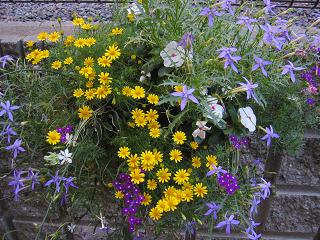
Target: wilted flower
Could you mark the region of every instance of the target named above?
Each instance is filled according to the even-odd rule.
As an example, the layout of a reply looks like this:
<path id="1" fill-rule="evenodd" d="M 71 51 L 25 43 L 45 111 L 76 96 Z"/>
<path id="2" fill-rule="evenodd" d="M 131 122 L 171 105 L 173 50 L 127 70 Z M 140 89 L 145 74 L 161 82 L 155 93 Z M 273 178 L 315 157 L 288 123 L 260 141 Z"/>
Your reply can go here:
<path id="1" fill-rule="evenodd" d="M 194 39 L 194 37 L 191 32 L 188 32 L 184 34 L 182 38 L 179 42 L 178 45 L 183 47 L 185 49 L 190 50 L 188 51 L 192 50 Z"/>
<path id="2" fill-rule="evenodd" d="M 240 121 L 244 127 L 246 127 L 250 132 L 254 132 L 256 129 L 256 117 L 251 107 L 246 107 L 242 108 L 239 108 L 238 112 L 240 116 Z"/>
<path id="3" fill-rule="evenodd" d="M 189 88 L 185 85 L 184 84 L 182 92 L 174 92 L 170 94 L 173 96 L 174 96 L 182 98 L 181 103 L 181 111 L 183 111 L 185 107 L 188 100 L 190 100 L 195 103 L 198 104 L 199 104 L 198 100 L 196 99 L 192 93 L 196 90 L 192 88 L 188 89 Z"/>
<path id="4" fill-rule="evenodd" d="M 14 59 L 9 55 L 5 55 L 1 57 L 0 58 L 0 63 L 2 63 L 2 68 L 4 68 L 8 61 L 13 61 Z"/>
<path id="5" fill-rule="evenodd" d="M 205 139 L 206 135 L 206 131 L 207 131 L 211 130 L 211 126 L 210 128 L 206 126 L 207 122 L 205 121 L 197 121 L 196 124 L 198 127 L 192 134 L 192 135 L 194 138 L 199 137 L 202 139 Z"/>

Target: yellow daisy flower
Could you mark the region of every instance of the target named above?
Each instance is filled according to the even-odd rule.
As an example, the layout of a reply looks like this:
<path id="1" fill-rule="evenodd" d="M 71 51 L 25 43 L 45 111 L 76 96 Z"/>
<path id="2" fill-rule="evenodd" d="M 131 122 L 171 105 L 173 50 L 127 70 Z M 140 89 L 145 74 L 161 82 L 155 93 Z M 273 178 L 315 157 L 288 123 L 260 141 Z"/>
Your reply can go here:
<path id="1" fill-rule="evenodd" d="M 159 182 L 161 183 L 165 183 L 169 181 L 171 176 L 171 173 L 170 173 L 168 168 L 163 168 L 159 170 L 158 170 L 156 174 L 157 177 Z"/>
<path id="2" fill-rule="evenodd" d="M 159 128 L 151 128 L 149 134 L 152 138 L 159 138 L 161 134 L 161 132 Z"/>
<path id="3" fill-rule="evenodd" d="M 103 67 L 110 67 L 112 62 L 113 61 L 109 58 L 105 56 L 101 56 L 103 57 L 98 58 L 98 64 Z"/>
<path id="4" fill-rule="evenodd" d="M 122 89 L 122 94 L 126 96 L 131 96 L 132 89 L 130 87 L 126 86 Z"/>
<path id="5" fill-rule="evenodd" d="M 84 23 L 81 25 L 81 29 L 88 30 L 90 30 L 93 26 L 89 23 Z"/>
<path id="6" fill-rule="evenodd" d="M 144 119 L 145 115 L 145 112 L 144 114 L 143 110 L 136 108 L 135 109 L 131 111 L 132 118 L 135 119 L 139 117 L 143 117 Z"/>
<path id="7" fill-rule="evenodd" d="M 49 144 L 54 145 L 55 145 L 60 142 L 61 135 L 55 130 L 51 131 L 49 131 L 47 135 L 47 139 L 46 140 Z"/>
<path id="8" fill-rule="evenodd" d="M 150 110 L 146 112 L 146 117 L 147 121 L 156 121 L 158 119 L 159 115 L 158 116 L 158 111 L 153 109 L 150 109 Z"/>
<path id="9" fill-rule="evenodd" d="M 93 67 L 94 63 L 94 59 L 92 57 L 88 57 L 84 59 L 84 65 L 88 67 Z"/>
<path id="10" fill-rule="evenodd" d="M 153 179 L 149 179 L 147 182 L 147 189 L 151 190 L 155 190 L 157 187 L 157 182 Z"/>
<path id="11" fill-rule="evenodd" d="M 159 128 L 162 126 L 158 123 L 160 122 L 154 121 L 152 121 L 148 123 L 148 129 Z"/>
<path id="12" fill-rule="evenodd" d="M 182 195 L 183 201 L 189 202 L 193 200 L 193 190 L 191 189 L 186 189 L 182 191 Z"/>
<path id="13" fill-rule="evenodd" d="M 34 41 L 27 41 L 26 44 L 27 47 L 32 48 L 34 45 L 35 44 Z"/>
<path id="14" fill-rule="evenodd" d="M 195 168 L 200 168 L 201 166 L 201 161 L 200 157 L 196 156 L 195 156 L 193 157 L 192 158 L 192 166 Z"/>
<path id="15" fill-rule="evenodd" d="M 217 158 L 215 155 L 208 155 L 207 157 L 206 155 L 207 164 L 206 162 L 206 167 L 207 167 L 211 170 L 213 170 L 212 164 L 213 165 L 217 166 L 218 165 Z"/>
<path id="16" fill-rule="evenodd" d="M 170 196 L 166 198 L 167 204 L 170 212 L 171 211 L 175 211 L 177 208 L 177 204 L 178 206 L 179 202 L 177 198 L 172 196 Z"/>
<path id="17" fill-rule="evenodd" d="M 73 63 L 73 58 L 71 57 L 67 57 L 64 61 L 64 62 L 65 65 L 69 65 Z"/>
<path id="18" fill-rule="evenodd" d="M 181 170 L 176 171 L 174 178 L 174 181 L 178 184 L 180 185 L 183 184 L 183 183 L 188 181 L 189 179 L 190 174 L 184 169 L 179 169 Z"/>
<path id="19" fill-rule="evenodd" d="M 112 92 L 110 87 L 108 86 L 101 85 L 101 86 L 96 89 L 95 95 L 96 95 L 98 99 L 104 99 Z"/>
<path id="20" fill-rule="evenodd" d="M 74 44 L 75 47 L 79 48 L 83 48 L 87 45 L 86 41 L 87 40 L 83 38 L 79 38 L 75 40 L 73 44 Z"/>
<path id="21" fill-rule="evenodd" d="M 147 121 L 145 117 L 137 117 L 136 119 L 135 117 L 135 122 L 136 126 L 140 127 L 144 127 L 147 123 Z"/>
<path id="22" fill-rule="evenodd" d="M 86 42 L 86 46 L 90 47 L 94 45 L 95 43 L 96 45 L 96 39 L 92 37 L 85 39 Z"/>
<path id="23" fill-rule="evenodd" d="M 42 32 L 38 34 L 37 39 L 40 41 L 45 41 L 47 38 L 49 34 L 46 32 Z"/>
<path id="24" fill-rule="evenodd" d="M 157 163 L 161 163 L 163 160 L 163 154 L 159 151 L 156 149 L 155 150 L 154 148 L 153 153 L 155 157 L 155 159 Z"/>
<path id="25" fill-rule="evenodd" d="M 178 131 L 174 133 L 172 138 L 175 143 L 180 145 L 184 144 L 184 142 L 187 138 L 185 133 L 181 131 Z"/>
<path id="26" fill-rule="evenodd" d="M 47 37 L 48 41 L 53 42 L 57 42 L 59 39 L 61 35 L 59 35 L 61 34 L 57 32 L 54 32 L 50 33 Z"/>
<path id="27" fill-rule="evenodd" d="M 125 158 L 129 157 L 130 153 L 130 148 L 126 147 L 120 147 L 118 151 L 118 157 L 125 159 Z"/>
<path id="28" fill-rule="evenodd" d="M 89 106 L 84 106 L 81 108 L 79 108 L 78 113 L 79 118 L 83 120 L 89 119 L 92 115 L 93 111 Z"/>
<path id="29" fill-rule="evenodd" d="M 199 197 L 203 198 L 208 192 L 207 188 L 205 185 L 204 187 L 202 183 L 197 183 L 194 187 L 194 194 L 198 197 Z"/>
<path id="30" fill-rule="evenodd" d="M 152 198 L 150 194 L 149 193 L 145 193 L 143 194 L 144 198 L 144 200 L 140 203 L 145 206 L 151 205 L 149 204 L 152 202 Z"/>
<path id="31" fill-rule="evenodd" d="M 77 88 L 79 89 L 75 89 L 73 93 L 73 96 L 77 98 L 81 98 L 79 97 L 83 96 L 84 92 L 81 88 Z"/>
<path id="32" fill-rule="evenodd" d="M 128 157 L 127 162 L 129 167 L 134 168 L 135 168 L 139 166 L 140 159 L 137 154 L 132 154 Z"/>
<path id="33" fill-rule="evenodd" d="M 162 214 L 162 212 L 166 212 L 170 211 L 170 209 L 166 200 L 167 199 L 160 199 L 157 203 L 156 207 Z"/>
<path id="34" fill-rule="evenodd" d="M 92 100 L 95 96 L 96 90 L 93 88 L 89 89 L 85 91 L 85 96 L 87 100 Z"/>
<path id="35" fill-rule="evenodd" d="M 102 72 L 98 75 L 99 77 L 99 82 L 104 85 L 110 84 L 112 82 L 112 78 L 111 78 L 109 73 L 105 72 L 106 73 Z"/>
<path id="36" fill-rule="evenodd" d="M 162 216 L 162 214 L 157 207 L 155 207 L 151 209 L 149 213 L 150 218 L 155 221 L 159 220 Z"/>
<path id="37" fill-rule="evenodd" d="M 172 160 L 173 162 L 173 160 L 177 163 L 181 161 L 182 159 L 182 152 L 180 150 L 176 149 L 172 149 L 169 154 L 170 156 L 170 160 Z"/>
<path id="38" fill-rule="evenodd" d="M 94 84 L 93 81 L 89 80 L 90 81 L 87 81 L 85 85 L 86 85 L 87 88 L 92 88 Z"/>
<path id="39" fill-rule="evenodd" d="M 119 199 L 123 199 L 124 195 L 121 191 L 116 191 L 115 194 L 115 198 Z"/>
<path id="40" fill-rule="evenodd" d="M 142 170 L 138 169 L 134 169 L 130 174 L 131 180 L 134 184 L 138 184 L 144 182 L 144 180 L 145 174 L 140 171 Z"/>
<path id="41" fill-rule="evenodd" d="M 121 35 L 123 33 L 123 29 L 121 28 L 115 27 L 117 28 L 112 29 L 111 34 L 111 35 L 116 36 Z"/>
<path id="42" fill-rule="evenodd" d="M 190 143 L 190 147 L 194 150 L 197 150 L 199 146 L 199 144 L 197 142 L 193 141 Z"/>
<path id="43" fill-rule="evenodd" d="M 76 17 L 78 18 L 73 19 L 72 23 L 74 23 L 72 24 L 76 26 L 80 26 L 84 24 L 85 24 L 85 22 L 83 18 L 82 18 Z"/>
<path id="44" fill-rule="evenodd" d="M 151 104 L 152 104 L 156 105 L 159 101 L 159 97 L 157 95 L 153 94 L 149 94 L 147 98 L 148 102 Z"/>
<path id="45" fill-rule="evenodd" d="M 62 62 L 58 60 L 57 60 L 53 62 L 51 66 L 53 69 L 57 70 L 61 68 L 62 66 Z"/>
<path id="46" fill-rule="evenodd" d="M 134 99 L 140 99 L 145 97 L 145 92 L 144 88 L 139 86 L 135 86 L 135 87 L 133 90 L 132 88 L 131 95 Z"/>
<path id="47" fill-rule="evenodd" d="M 120 57 L 121 53 L 119 48 L 117 47 L 119 46 L 113 45 L 108 47 L 110 48 L 107 50 L 106 51 L 105 56 L 112 60 L 118 59 Z"/>

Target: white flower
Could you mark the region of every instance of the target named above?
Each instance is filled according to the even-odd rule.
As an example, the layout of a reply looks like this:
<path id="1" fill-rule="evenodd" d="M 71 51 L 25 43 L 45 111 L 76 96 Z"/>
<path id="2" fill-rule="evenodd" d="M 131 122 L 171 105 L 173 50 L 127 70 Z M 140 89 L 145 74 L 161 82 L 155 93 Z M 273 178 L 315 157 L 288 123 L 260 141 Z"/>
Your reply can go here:
<path id="1" fill-rule="evenodd" d="M 205 121 L 198 121 L 197 120 L 196 125 L 199 127 L 192 133 L 193 137 L 200 137 L 201 139 L 205 139 L 206 134 L 206 130 L 207 131 L 211 130 L 211 126 L 210 128 L 206 126 L 204 126 L 208 123 Z"/>
<path id="2" fill-rule="evenodd" d="M 68 230 L 72 233 L 73 233 L 76 226 L 74 223 L 71 223 L 71 224 L 67 226 Z"/>
<path id="3" fill-rule="evenodd" d="M 218 104 L 218 99 L 213 97 L 208 97 L 207 99 L 211 112 L 216 116 L 221 119 L 222 119 L 224 111 L 224 107 L 222 105 Z M 213 119 L 210 115 L 206 116 L 211 119 Z"/>
<path id="4" fill-rule="evenodd" d="M 251 107 L 247 107 L 243 108 L 239 108 L 238 112 L 240 116 L 240 121 L 244 127 L 246 127 L 250 132 L 254 132 L 256 129 L 256 117 Z"/>
<path id="5" fill-rule="evenodd" d="M 145 71 L 141 71 L 140 82 L 144 82 L 146 79 L 150 79 L 151 77 L 151 73 L 150 72 L 148 73 L 143 72 Z"/>
<path id="6" fill-rule="evenodd" d="M 127 10 L 129 14 L 133 14 L 132 13 L 135 15 L 138 15 L 142 13 L 143 8 L 142 7 L 137 5 L 136 3 L 132 3 Z"/>
<path id="7" fill-rule="evenodd" d="M 172 41 L 167 45 L 163 51 L 161 51 L 160 56 L 163 58 L 165 67 L 180 67 L 183 65 L 185 56 L 185 51 L 182 46 L 178 46 L 178 43 L 174 41 Z"/>
<path id="8" fill-rule="evenodd" d="M 65 163 L 72 163 L 72 153 L 69 153 L 68 147 L 67 150 L 66 148 L 63 152 L 62 149 L 58 155 L 58 157 L 60 161 L 60 165 L 64 164 Z"/>

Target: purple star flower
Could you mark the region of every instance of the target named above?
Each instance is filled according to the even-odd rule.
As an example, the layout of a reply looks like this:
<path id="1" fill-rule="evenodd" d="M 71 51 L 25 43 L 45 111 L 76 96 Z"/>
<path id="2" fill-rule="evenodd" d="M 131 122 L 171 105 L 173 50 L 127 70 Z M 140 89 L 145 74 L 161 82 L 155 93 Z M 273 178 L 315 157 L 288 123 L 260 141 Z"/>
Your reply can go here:
<path id="1" fill-rule="evenodd" d="M 60 185 L 61 181 L 67 179 L 63 177 L 60 177 L 59 174 L 59 170 L 57 170 L 55 174 L 55 176 L 52 176 L 51 174 L 51 179 L 47 181 L 44 185 L 46 187 L 52 185 L 50 184 L 55 184 L 56 186 L 56 190 L 54 191 L 58 193 L 59 191 L 60 193 Z"/>
<path id="2" fill-rule="evenodd" d="M 210 9 L 209 7 L 205 7 L 205 9 L 204 7 L 200 13 L 201 16 L 207 16 L 208 18 L 208 23 L 209 27 L 212 27 L 214 23 L 214 16 L 222 16 L 222 13 L 219 13 L 216 9 L 212 8 Z"/>
<path id="3" fill-rule="evenodd" d="M 190 100 L 195 103 L 198 104 L 199 104 L 198 100 L 194 97 L 192 93 L 196 90 L 192 88 L 189 89 L 189 91 L 186 85 L 183 86 L 183 91 L 181 92 L 174 92 L 170 94 L 173 96 L 180 97 L 182 98 L 181 103 L 181 111 L 183 111 L 185 107 L 188 100 Z"/>
<path id="4" fill-rule="evenodd" d="M 5 130 L 4 130 L 0 133 L 0 137 L 1 136 L 7 135 L 7 142 L 10 143 L 11 139 L 11 135 L 17 136 L 16 135 L 18 134 L 12 129 L 10 124 L 8 124 Z"/>
<path id="5" fill-rule="evenodd" d="M 65 179 L 64 178 L 65 182 L 63 184 L 65 188 L 66 192 L 65 192 L 67 195 L 70 186 L 74 188 L 79 188 L 73 183 L 74 177 L 69 177 Z"/>
<path id="6" fill-rule="evenodd" d="M 210 203 L 206 203 L 206 204 L 209 208 L 209 210 L 203 215 L 207 216 L 211 214 L 213 214 L 213 215 L 214 220 L 217 220 L 217 214 L 220 208 L 220 205 L 215 204 L 217 203 L 212 202 Z"/>
<path id="7" fill-rule="evenodd" d="M 25 150 L 22 146 L 21 148 L 21 144 L 22 140 L 18 139 L 16 139 L 14 143 L 11 145 L 6 147 L 5 149 L 11 151 L 12 151 L 14 159 L 15 159 L 20 152 L 24 152 Z"/>
<path id="8" fill-rule="evenodd" d="M 271 9 L 273 8 L 277 6 L 278 5 L 272 5 L 270 0 L 263 0 L 263 1 L 265 5 L 265 14 L 267 15 L 271 13 L 271 14 L 275 14 L 275 12 Z"/>
<path id="9" fill-rule="evenodd" d="M 239 16 L 238 18 L 238 22 L 237 20 L 236 24 L 245 25 L 251 33 L 253 30 L 253 26 L 250 24 L 258 21 L 254 18 L 250 18 L 246 16 Z"/>
<path id="10" fill-rule="evenodd" d="M 251 216 L 253 217 L 256 213 L 257 215 L 258 209 L 258 205 L 261 203 L 260 198 L 259 196 L 255 195 L 254 195 L 251 202 L 250 212 L 249 210 L 250 216 Z"/>
<path id="11" fill-rule="evenodd" d="M 272 183 L 268 182 L 262 178 L 261 179 L 262 183 L 258 184 L 258 185 L 260 189 L 260 196 L 264 199 L 265 199 L 270 196 L 270 192 L 271 184 Z"/>
<path id="12" fill-rule="evenodd" d="M 28 173 L 28 179 L 32 180 L 31 181 L 31 190 L 34 190 L 34 188 L 36 184 L 40 184 L 38 178 L 38 176 L 39 172 L 34 173 L 31 168 L 29 168 Z"/>
<path id="13" fill-rule="evenodd" d="M 180 41 L 179 41 L 178 45 L 183 47 L 185 49 L 191 50 L 193 45 L 193 43 L 195 39 L 191 32 L 186 32 L 188 33 L 185 33 Z"/>
<path id="14" fill-rule="evenodd" d="M 277 36 L 280 32 L 281 33 L 278 28 L 270 25 L 271 24 L 267 24 L 264 26 L 260 26 L 265 32 L 263 38 L 264 43 L 268 45 L 273 45 L 279 50 L 283 49 L 282 48 L 282 46 L 285 42 L 287 40 L 283 37 Z"/>
<path id="15" fill-rule="evenodd" d="M 221 165 L 220 167 L 219 165 L 218 167 L 213 164 L 214 165 L 211 165 L 213 169 L 214 170 L 210 170 L 206 175 L 208 177 L 214 174 L 217 174 L 218 178 L 221 172 L 223 174 L 227 173 L 227 171 L 222 169 Z"/>
<path id="16" fill-rule="evenodd" d="M 224 68 L 225 69 L 230 65 L 234 71 L 238 73 L 238 70 L 234 63 L 238 63 L 238 61 L 242 59 L 240 56 L 233 56 L 231 55 L 232 53 L 237 51 L 237 48 L 233 47 L 223 47 L 217 51 L 221 52 L 220 53 L 218 57 L 220 58 L 224 58 L 225 59 Z"/>
<path id="17" fill-rule="evenodd" d="M 272 62 L 270 61 L 265 60 L 254 55 L 254 57 L 256 64 L 253 66 L 252 71 L 254 71 L 258 69 L 259 68 L 260 68 L 263 74 L 263 75 L 267 77 L 268 75 L 265 69 L 265 66 L 272 64 Z"/>
<path id="18" fill-rule="evenodd" d="M 293 83 L 294 81 L 295 83 L 295 78 L 294 71 L 299 71 L 305 69 L 302 67 L 295 67 L 292 62 L 288 61 L 289 64 L 284 66 L 283 69 L 282 73 L 280 74 L 284 75 L 288 73 L 290 73 L 290 77 Z"/>
<path id="19" fill-rule="evenodd" d="M 261 140 L 267 140 L 267 145 L 268 147 L 272 144 L 271 143 L 272 138 L 279 138 L 280 136 L 276 133 L 274 131 L 272 126 L 270 124 L 270 128 L 266 127 L 266 131 L 267 133 L 263 138 L 262 136 Z"/>
<path id="20" fill-rule="evenodd" d="M 21 177 L 22 171 L 18 170 L 15 169 L 13 173 L 13 178 L 15 179 L 11 181 L 7 184 L 10 186 L 13 186 L 14 188 L 14 199 L 16 202 L 19 198 L 19 193 L 22 189 L 24 187 L 23 180 Z"/>
<path id="21" fill-rule="evenodd" d="M 232 7 L 232 3 L 236 3 L 236 0 L 224 0 L 222 3 L 221 7 L 224 11 L 225 10 L 227 9 L 231 15 L 234 15 L 234 12 Z"/>
<path id="22" fill-rule="evenodd" d="M 254 84 L 250 82 L 247 78 L 243 77 L 244 80 L 245 78 L 246 83 L 237 83 L 240 85 L 246 90 L 247 96 L 247 100 L 251 98 L 253 98 L 258 104 L 258 100 L 254 92 L 254 89 L 258 87 L 258 84 Z"/>
<path id="23" fill-rule="evenodd" d="M 248 239 L 253 240 L 259 240 L 262 236 L 261 234 L 257 234 L 253 229 L 247 228 L 246 230 L 246 234 L 248 238 Z"/>
<path id="24" fill-rule="evenodd" d="M 4 68 L 8 61 L 13 61 L 14 59 L 9 55 L 5 55 L 1 57 L 0 58 L 0 63 L 2 63 L 2 68 Z"/>
<path id="25" fill-rule="evenodd" d="M 225 216 L 225 221 L 219 222 L 216 226 L 216 228 L 221 228 L 225 226 L 226 226 L 226 234 L 230 234 L 231 232 L 231 225 L 237 225 L 241 222 L 237 220 L 234 220 L 234 215 L 232 215 L 228 218 L 229 217 Z"/>
<path id="26" fill-rule="evenodd" d="M 13 121 L 13 118 L 12 111 L 16 110 L 20 108 L 20 106 L 11 106 L 10 102 L 8 101 L 6 101 L 6 103 L 1 102 L 0 104 L 2 108 L 2 110 L 0 112 L 0 117 L 4 115 L 5 114 L 7 114 L 9 119 L 12 121 Z"/>
<path id="27" fill-rule="evenodd" d="M 306 101 L 307 104 L 309 105 L 313 105 L 317 102 L 312 98 L 307 98 Z"/>

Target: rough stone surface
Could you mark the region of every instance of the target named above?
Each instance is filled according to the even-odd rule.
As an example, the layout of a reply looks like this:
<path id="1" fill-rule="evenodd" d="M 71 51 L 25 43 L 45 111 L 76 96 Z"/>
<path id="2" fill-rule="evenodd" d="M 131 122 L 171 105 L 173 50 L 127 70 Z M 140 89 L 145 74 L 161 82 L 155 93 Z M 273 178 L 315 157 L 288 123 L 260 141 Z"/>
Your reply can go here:
<path id="1" fill-rule="evenodd" d="M 291 196 L 278 196 L 273 201 L 268 221 L 266 227 L 268 231 L 285 232 L 317 232 L 319 226 L 320 214 L 320 197 L 313 197 L 299 196 L 295 197 Z"/>
<path id="2" fill-rule="evenodd" d="M 100 19 L 103 20 L 107 20 L 111 18 L 111 4 L 103 3 L 37 3 L 0 3 L 0 21 L 20 21 L 24 22 L 35 21 L 55 21 L 59 18 L 64 21 L 72 20 L 74 14 L 86 18 L 91 17 L 96 20 Z"/>
<path id="3" fill-rule="evenodd" d="M 320 150 L 319 152 L 320 146 L 320 141 L 317 139 L 308 139 L 305 144 L 301 152 L 296 155 L 298 156 L 289 156 L 287 155 L 283 157 L 281 170 L 278 177 L 278 183 L 283 184 L 311 185 L 320 185 Z"/>

